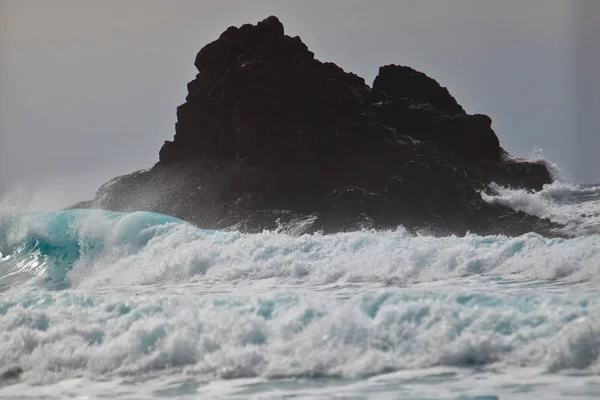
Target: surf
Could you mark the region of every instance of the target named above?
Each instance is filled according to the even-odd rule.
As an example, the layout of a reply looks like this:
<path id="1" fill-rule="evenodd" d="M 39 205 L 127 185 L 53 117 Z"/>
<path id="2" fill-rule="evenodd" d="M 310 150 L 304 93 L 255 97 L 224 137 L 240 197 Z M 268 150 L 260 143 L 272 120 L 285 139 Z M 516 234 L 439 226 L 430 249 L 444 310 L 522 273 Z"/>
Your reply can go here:
<path id="1" fill-rule="evenodd" d="M 385 231 L 365 230 L 332 234 L 294 234 L 284 229 L 250 234 L 232 230 L 204 230 L 169 216 L 145 212 L 124 213 L 79 209 L 58 211 L 10 214 L 0 217 L 0 372 L 0 391 L 14 397 L 23 391 L 42 398 L 54 393 L 109 393 L 136 397 L 143 391 L 149 397 L 162 393 L 212 397 L 223 395 L 243 396 L 248 393 L 305 393 L 309 382 L 314 393 L 387 393 L 413 387 L 419 394 L 444 387 L 460 389 L 467 382 L 516 382 L 525 375 L 524 386 L 536 381 L 548 388 L 560 381 L 573 387 L 599 372 L 598 344 L 600 299 L 596 289 L 599 282 L 600 235 L 594 233 L 568 238 L 548 238 L 532 233 L 516 237 L 475 235 L 438 237 L 408 233 L 403 227 Z M 551 186 L 538 193 L 523 193 L 500 187 L 487 201 L 503 201 L 517 209 L 519 195 L 527 202 L 545 201 L 540 213 L 564 211 L 570 204 L 594 204 L 597 187 Z M 514 386 L 500 384 L 493 392 L 514 396 Z"/>
<path id="2" fill-rule="evenodd" d="M 39 286 L 48 289 L 64 289 L 69 287 L 68 274 L 79 261 L 86 260 L 93 260 L 116 249 L 124 250 L 122 254 L 133 252 L 145 245 L 155 233 L 151 228 L 174 224 L 184 224 L 182 220 L 159 214 L 140 212 L 127 214 L 100 210 L 70 210 L 64 211 L 19 214 L 0 217 L 0 290 L 6 290 L 15 285 Z"/>
<path id="3" fill-rule="evenodd" d="M 163 285 L 202 281 L 222 282 L 272 280 L 282 283 L 322 285 L 320 284 L 368 282 L 386 285 L 404 285 L 469 277 L 481 279 L 556 280 L 568 282 L 598 282 L 596 265 L 600 254 L 600 235 L 590 235 L 567 239 L 547 238 L 532 233 L 517 237 L 475 235 L 440 237 L 410 234 L 400 227 L 396 230 L 380 231 L 367 230 L 329 235 L 309 234 L 296 236 L 276 231 L 248 234 L 232 231 L 203 230 L 172 217 L 147 212 L 121 213 L 98 210 L 71 210 L 67 211 L 23 214 L 3 219 L 0 225 L 0 274 L 0 284 L 4 291 L 20 286 L 50 289 L 115 287 L 126 285 Z"/>

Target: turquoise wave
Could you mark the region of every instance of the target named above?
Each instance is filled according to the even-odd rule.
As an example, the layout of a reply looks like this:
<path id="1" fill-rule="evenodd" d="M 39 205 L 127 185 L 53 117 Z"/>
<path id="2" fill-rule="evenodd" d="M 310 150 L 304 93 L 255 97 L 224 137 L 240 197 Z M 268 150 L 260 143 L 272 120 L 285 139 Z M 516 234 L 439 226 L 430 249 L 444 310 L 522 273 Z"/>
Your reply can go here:
<path id="1" fill-rule="evenodd" d="M 157 233 L 147 229 L 156 226 L 187 223 L 174 217 L 150 212 L 121 213 L 102 210 L 90 210 L 76 209 L 65 211 L 32 213 L 3 217 L 0 222 L 0 291 L 6 290 L 15 284 L 37 277 L 34 281 L 46 289 L 57 290 L 69 287 L 68 273 L 84 253 L 87 258 L 92 258 L 106 250 L 107 244 L 137 249 L 145 245 Z"/>
<path id="2" fill-rule="evenodd" d="M 203 230 L 172 217 L 148 212 L 120 213 L 98 210 L 70 210 L 66 211 L 17 215 L 0 220 L 0 291 L 22 286 L 55 290 L 68 288 L 87 289 L 133 285 L 167 285 L 202 281 L 219 282 L 275 280 L 279 283 L 320 285 L 367 282 L 386 285 L 405 285 L 430 282 L 443 282 L 470 277 L 502 282 L 528 282 L 599 283 L 600 277 L 597 267 L 600 254 L 600 234 L 567 239 L 550 239 L 531 233 L 516 237 L 475 235 L 439 237 L 411 235 L 401 228 L 390 231 L 361 231 L 324 235 L 317 234 L 294 236 L 274 231 L 246 234 L 235 231 L 217 231 Z"/>

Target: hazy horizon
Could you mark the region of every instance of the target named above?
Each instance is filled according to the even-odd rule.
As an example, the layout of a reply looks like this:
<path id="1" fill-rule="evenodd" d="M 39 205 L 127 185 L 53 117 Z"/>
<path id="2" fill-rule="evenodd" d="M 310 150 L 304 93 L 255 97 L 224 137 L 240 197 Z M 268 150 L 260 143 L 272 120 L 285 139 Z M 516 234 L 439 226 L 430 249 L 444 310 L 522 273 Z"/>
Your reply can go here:
<path id="1" fill-rule="evenodd" d="M 510 1 L 483 4 L 477 0 L 438 1 L 381 1 L 370 3 L 355 1 L 304 1 L 210 2 L 183 0 L 78 1 L 74 0 L 0 0 L 0 188 L 26 180 L 96 174 L 98 181 L 155 164 L 162 141 L 173 139 L 176 107 L 185 101 L 187 83 L 197 74 L 193 62 L 197 52 L 229 26 L 254 23 L 270 15 L 278 16 L 290 36 L 299 35 L 319 60 L 335 62 L 345 70 L 359 74 L 370 84 L 381 65 L 393 63 L 411 66 L 431 76 L 447 88 L 469 113 L 489 114 L 502 146 L 515 156 L 527 156 L 536 148 L 542 148 L 547 159 L 559 164 L 577 182 L 600 182 L 600 81 L 595 75 L 600 66 L 600 2 L 589 0 L 533 0 L 525 3 Z"/>

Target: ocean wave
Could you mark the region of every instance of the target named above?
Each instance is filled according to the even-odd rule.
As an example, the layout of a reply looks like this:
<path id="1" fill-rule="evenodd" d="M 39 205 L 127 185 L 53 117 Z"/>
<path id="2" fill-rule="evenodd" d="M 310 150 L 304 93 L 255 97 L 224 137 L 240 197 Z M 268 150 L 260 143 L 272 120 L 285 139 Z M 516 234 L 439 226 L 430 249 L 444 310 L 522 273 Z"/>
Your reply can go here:
<path id="1" fill-rule="evenodd" d="M 530 191 L 523 189 L 511 189 L 492 184 L 491 187 L 499 194 L 493 195 L 482 193 L 482 197 L 489 202 L 508 206 L 516 210 L 523 211 L 536 216 L 549 219 L 565 225 L 564 233 L 574 235 L 600 234 L 600 185 L 573 185 L 558 181 L 545 186 L 541 191 Z"/>
<path id="2" fill-rule="evenodd" d="M 174 373 L 199 379 L 260 377 L 269 378 L 303 377 L 360 378 L 394 371 L 438 367 L 476 367 L 480 368 L 537 367 L 549 372 L 576 370 L 591 374 L 598 373 L 600 323 L 596 317 L 600 311 L 600 297 L 596 295 L 512 295 L 502 294 L 391 292 L 356 293 L 348 299 L 331 296 L 326 292 L 278 291 L 251 296 L 224 294 L 209 297 L 189 290 L 186 295 L 113 293 L 109 296 L 68 292 L 24 293 L 9 300 L 0 297 L 0 366 L 17 366 L 23 370 L 23 379 L 32 383 L 44 383 L 83 376 L 99 379 L 121 376 L 141 377 Z"/>
<path id="3" fill-rule="evenodd" d="M 50 289 L 115 287 L 130 285 L 165 285 L 194 282 L 251 281 L 270 279 L 285 283 L 316 284 L 374 282 L 386 285 L 398 285 L 473 276 L 496 277 L 523 280 L 560 280 L 569 282 L 598 281 L 597 261 L 600 256 L 600 236 L 595 235 L 566 239 L 548 239 L 532 233 L 518 237 L 494 236 L 437 237 L 412 235 L 401 229 L 393 231 L 363 231 L 325 235 L 316 234 L 296 236 L 270 231 L 254 234 L 245 234 L 235 231 L 209 231 L 200 229 L 170 217 L 149 213 L 124 214 L 101 211 L 74 210 L 52 213 L 29 214 L 4 221 L 0 238 L 0 251 L 3 255 L 0 265 L 0 284 L 5 289 L 22 286 L 39 286 Z"/>

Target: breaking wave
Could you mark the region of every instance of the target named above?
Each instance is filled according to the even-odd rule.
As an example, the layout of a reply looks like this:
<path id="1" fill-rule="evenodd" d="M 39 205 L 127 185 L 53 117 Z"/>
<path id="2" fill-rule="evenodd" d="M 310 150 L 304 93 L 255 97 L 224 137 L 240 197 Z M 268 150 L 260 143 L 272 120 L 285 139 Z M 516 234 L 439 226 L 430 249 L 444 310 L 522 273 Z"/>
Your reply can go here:
<path id="1" fill-rule="evenodd" d="M 539 217 L 548 218 L 554 221 L 565 225 L 564 232 L 568 234 L 579 235 L 600 234 L 600 185 L 574 185 L 557 181 L 544 187 L 541 191 L 536 192 L 523 189 L 510 189 L 491 184 L 492 189 L 497 191 L 498 195 L 491 195 L 481 194 L 487 202 L 502 204 L 510 207 Z"/>
<path id="2" fill-rule="evenodd" d="M 532 233 L 517 237 L 468 235 L 464 237 L 413 236 L 402 229 L 391 231 L 362 231 L 329 235 L 316 234 L 295 236 L 269 231 L 256 234 L 245 234 L 235 231 L 218 231 L 202 230 L 174 218 L 157 214 L 141 212 L 127 214 L 104 211 L 73 210 L 67 211 L 31 214 L 5 219 L 1 226 L 4 242 L 0 242 L 0 288 L 40 286 L 47 289 L 115 287 L 129 285 L 164 285 L 203 281 L 252 281 L 273 279 L 281 283 L 306 284 L 354 283 L 363 282 L 398 285 L 473 276 L 478 277 L 507 277 L 532 280 L 559 279 L 570 281 L 598 281 L 597 263 L 600 256 L 600 236 L 595 235 L 566 239 L 550 239 Z"/>
<path id="3" fill-rule="evenodd" d="M 532 233 L 517 237 L 495 236 L 436 237 L 412 235 L 401 229 L 390 231 L 363 231 L 325 235 L 316 234 L 296 236 L 270 231 L 254 234 L 199 229 L 175 218 L 146 212 L 120 213 L 97 210 L 73 210 L 4 216 L 0 223 L 0 370 L 22 371 L 21 379 L 32 384 L 57 382 L 72 378 L 111 379 L 115 377 L 142 379 L 165 375 L 204 380 L 242 378 L 305 378 L 356 379 L 394 371 L 433 368 L 535 368 L 548 373 L 575 370 L 585 374 L 599 373 L 600 297 L 593 289 L 599 283 L 600 235 L 591 235 L 568 239 L 548 239 Z M 555 187 L 536 195 L 551 202 L 552 196 L 573 196 Z M 583 188 L 576 196 L 593 196 L 597 188 Z"/>

